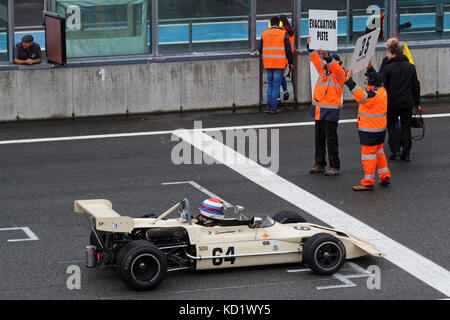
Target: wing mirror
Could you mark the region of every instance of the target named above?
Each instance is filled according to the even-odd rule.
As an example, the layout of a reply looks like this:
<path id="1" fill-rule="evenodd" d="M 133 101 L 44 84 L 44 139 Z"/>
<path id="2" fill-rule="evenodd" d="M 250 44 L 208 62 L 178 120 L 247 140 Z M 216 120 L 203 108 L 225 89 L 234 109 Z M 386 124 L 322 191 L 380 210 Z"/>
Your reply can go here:
<path id="1" fill-rule="evenodd" d="M 264 220 L 262 218 L 258 217 L 253 217 L 251 220 L 250 226 L 251 228 L 255 228 L 259 227 L 260 223 Z"/>
<path id="2" fill-rule="evenodd" d="M 248 220 L 246 221 L 250 220 L 243 214 L 244 208 L 244 207 L 237 205 L 235 205 L 234 208 L 234 212 L 237 217 L 241 220 Z"/>
<path id="3" fill-rule="evenodd" d="M 237 205 L 234 206 L 234 211 L 236 215 L 239 215 L 242 211 L 243 213 L 244 207 Z"/>

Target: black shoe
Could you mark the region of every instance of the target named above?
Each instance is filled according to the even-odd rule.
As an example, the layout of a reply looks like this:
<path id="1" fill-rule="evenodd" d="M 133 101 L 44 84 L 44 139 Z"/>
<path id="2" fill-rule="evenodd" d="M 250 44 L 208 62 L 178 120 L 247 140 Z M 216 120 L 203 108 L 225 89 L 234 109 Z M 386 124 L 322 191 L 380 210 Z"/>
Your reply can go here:
<path id="1" fill-rule="evenodd" d="M 392 156 L 389 156 L 389 159 L 392 160 L 398 160 L 400 157 L 400 153 L 398 152 L 396 153 L 390 155 Z"/>
<path id="2" fill-rule="evenodd" d="M 264 113 L 270 113 L 270 112 L 272 108 L 270 107 L 265 107 L 263 110 Z"/>
<path id="3" fill-rule="evenodd" d="M 285 91 L 283 96 L 283 100 L 288 100 L 290 95 L 289 96 L 289 92 L 287 91 Z"/>
<path id="4" fill-rule="evenodd" d="M 272 114 L 276 114 L 280 112 L 280 109 L 277 107 L 273 107 L 269 113 Z"/>
<path id="5" fill-rule="evenodd" d="M 401 160 L 405 162 L 410 162 L 411 160 L 410 161 L 410 156 L 409 154 L 405 154 L 401 156 Z"/>
<path id="6" fill-rule="evenodd" d="M 388 177 L 386 178 L 385 179 L 380 181 L 379 183 L 381 186 L 385 186 L 387 187 L 390 183 L 390 178 Z"/>

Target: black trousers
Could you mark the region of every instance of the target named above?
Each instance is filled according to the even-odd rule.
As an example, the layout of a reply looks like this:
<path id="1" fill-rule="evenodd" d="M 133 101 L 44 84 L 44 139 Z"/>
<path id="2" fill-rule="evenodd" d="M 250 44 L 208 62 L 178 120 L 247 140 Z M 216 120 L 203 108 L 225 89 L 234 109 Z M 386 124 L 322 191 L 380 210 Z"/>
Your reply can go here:
<path id="1" fill-rule="evenodd" d="M 400 153 L 400 151 L 402 155 L 409 155 L 412 145 L 410 122 L 412 117 L 412 108 L 403 108 L 397 109 L 388 110 L 387 115 L 387 127 L 389 136 L 388 141 L 389 146 L 392 154 Z M 400 126 L 399 123 L 399 117 L 400 119 Z"/>
<path id="2" fill-rule="evenodd" d="M 337 132 L 338 122 L 334 122 L 321 120 L 315 120 L 315 164 L 325 167 L 327 165 L 326 158 L 326 151 L 328 148 L 328 155 L 330 167 L 338 169 L 340 168 L 340 162 L 338 150 L 338 137 Z"/>

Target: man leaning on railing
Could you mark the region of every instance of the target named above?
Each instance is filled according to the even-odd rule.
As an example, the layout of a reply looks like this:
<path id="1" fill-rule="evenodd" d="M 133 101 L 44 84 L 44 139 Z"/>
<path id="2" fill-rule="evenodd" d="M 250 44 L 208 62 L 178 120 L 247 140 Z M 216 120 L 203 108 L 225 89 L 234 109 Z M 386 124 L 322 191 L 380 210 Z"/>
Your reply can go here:
<path id="1" fill-rule="evenodd" d="M 38 43 L 35 43 L 32 35 L 26 35 L 22 38 L 22 42 L 17 44 L 14 50 L 14 63 L 17 64 L 26 65 L 39 64 L 42 58 L 42 54 L 40 46 Z"/>

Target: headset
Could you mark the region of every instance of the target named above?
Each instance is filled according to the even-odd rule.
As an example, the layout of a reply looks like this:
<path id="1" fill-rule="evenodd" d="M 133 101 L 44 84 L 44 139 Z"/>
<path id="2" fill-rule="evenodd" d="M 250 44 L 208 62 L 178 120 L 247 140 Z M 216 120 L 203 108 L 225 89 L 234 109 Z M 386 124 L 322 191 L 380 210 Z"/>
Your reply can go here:
<path id="1" fill-rule="evenodd" d="M 281 22 L 280 20 L 278 27 L 282 28 L 283 26 L 282 20 Z M 271 28 L 272 28 L 272 26 L 269 20 L 268 27 Z"/>

